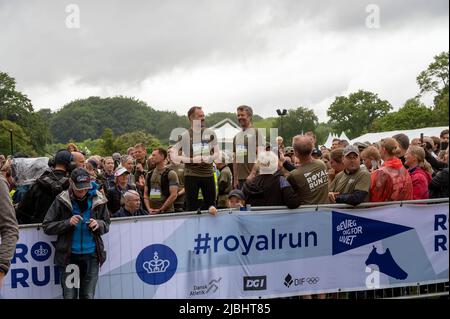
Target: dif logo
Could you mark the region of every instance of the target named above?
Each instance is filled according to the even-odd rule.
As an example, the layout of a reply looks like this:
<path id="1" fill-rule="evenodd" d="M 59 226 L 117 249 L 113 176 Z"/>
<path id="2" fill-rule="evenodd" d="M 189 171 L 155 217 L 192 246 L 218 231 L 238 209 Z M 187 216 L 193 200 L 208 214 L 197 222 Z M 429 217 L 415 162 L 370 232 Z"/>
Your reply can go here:
<path id="1" fill-rule="evenodd" d="M 174 251 L 168 246 L 161 244 L 153 244 L 143 249 L 139 254 L 136 261 L 136 271 L 140 279 L 146 283 L 152 285 L 160 285 L 170 280 L 177 270 L 177 257 Z"/>
<path id="2" fill-rule="evenodd" d="M 52 254 L 52 248 L 48 243 L 40 241 L 33 244 L 29 249 L 27 245 L 21 243 L 17 244 L 14 256 L 10 264 L 14 265 L 33 263 L 33 267 L 31 267 L 31 274 L 29 269 L 12 267 L 10 271 L 11 277 L 11 288 L 17 288 L 19 284 L 24 288 L 28 288 L 30 285 L 30 276 L 31 278 L 31 282 L 36 286 L 44 286 L 50 283 L 52 270 L 53 267 L 54 280 L 55 284 L 60 284 L 60 274 L 58 268 L 53 265 L 40 266 L 39 264 L 48 260 Z"/>

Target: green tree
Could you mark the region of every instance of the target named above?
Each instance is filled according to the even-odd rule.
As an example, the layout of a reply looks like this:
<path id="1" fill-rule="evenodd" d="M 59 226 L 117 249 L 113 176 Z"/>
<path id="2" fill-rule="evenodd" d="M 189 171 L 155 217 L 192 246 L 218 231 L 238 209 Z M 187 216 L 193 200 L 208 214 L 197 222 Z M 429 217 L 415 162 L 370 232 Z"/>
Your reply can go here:
<path id="1" fill-rule="evenodd" d="M 448 88 L 447 86 L 447 90 L 442 93 L 436 100 L 435 98 L 435 103 L 436 103 L 433 109 L 434 123 L 433 127 L 434 126 L 448 126 L 449 124 L 449 97 Z"/>
<path id="2" fill-rule="evenodd" d="M 148 133 L 141 131 L 136 131 L 134 132 L 126 133 L 117 137 L 114 143 L 116 147 L 116 151 L 122 154 L 126 154 L 127 149 L 131 146 L 133 146 L 138 143 L 143 143 L 146 147 L 148 152 L 151 152 L 154 148 L 168 146 L 161 143 L 160 140 Z"/>
<path id="3" fill-rule="evenodd" d="M 269 141 L 270 137 L 270 129 L 276 127 L 276 118 L 274 117 L 268 117 L 270 118 L 263 119 L 263 118 L 256 120 L 254 119 L 253 123 L 253 127 L 258 128 L 264 128 L 265 130 L 265 136 L 267 141 Z"/>
<path id="4" fill-rule="evenodd" d="M 325 143 L 328 136 L 332 131 L 332 130 L 331 126 L 327 123 L 319 123 L 315 129 L 314 132 L 316 136 L 317 146 L 323 145 Z"/>
<path id="5" fill-rule="evenodd" d="M 375 120 L 387 114 L 392 108 L 391 104 L 388 101 L 380 99 L 377 94 L 370 92 L 359 90 L 358 92 L 350 94 L 348 97 L 342 96 L 336 97 L 335 101 L 330 106 L 326 114 L 330 117 L 329 123 L 335 132 L 340 132 L 344 131 L 349 138 L 352 139 L 366 133 L 370 130 L 372 125 Z"/>
<path id="6" fill-rule="evenodd" d="M 449 124 L 449 104 L 448 100 L 449 88 L 449 52 L 443 52 L 434 57 L 434 61 L 429 65 L 427 69 L 421 72 L 417 78 L 417 82 L 420 88 L 420 95 L 424 93 L 430 93 L 435 94 L 433 110 L 434 121 L 433 126 L 444 126 Z"/>
<path id="7" fill-rule="evenodd" d="M 101 137 L 101 154 L 98 155 L 108 156 L 112 155 L 116 150 L 115 143 L 115 139 L 112 130 L 109 128 L 105 128 Z"/>
<path id="8" fill-rule="evenodd" d="M 40 114 L 35 113 L 31 102 L 26 95 L 16 90 L 16 81 L 6 73 L 0 72 L 0 120 L 7 120 L 15 123 L 23 129 L 27 136 L 33 137 L 29 142 L 33 149 L 43 156 L 46 153 L 44 148 L 50 137 L 49 132 L 45 123 Z"/>
<path id="9" fill-rule="evenodd" d="M 428 68 L 420 73 L 416 80 L 420 88 L 420 94 L 427 92 L 433 92 L 439 96 L 446 87 L 448 92 L 449 78 L 449 52 L 443 52 L 434 57 L 434 61 L 428 66 Z"/>
<path id="10" fill-rule="evenodd" d="M 375 120 L 373 124 L 372 131 L 376 132 L 383 131 L 401 130 L 421 128 L 429 126 L 434 126 L 434 116 L 433 111 L 422 103 L 417 98 L 413 98 L 406 101 L 403 107 L 400 108 L 397 112 L 393 112 Z"/>
<path id="11" fill-rule="evenodd" d="M 22 152 L 30 156 L 36 156 L 37 154 L 31 145 L 31 140 L 22 127 L 15 123 L 7 120 L 2 120 L 4 121 L 0 121 L 0 154 L 6 154 L 11 155 L 10 130 L 12 130 L 13 136 L 13 153 Z"/>
<path id="12" fill-rule="evenodd" d="M 310 130 L 314 132 L 314 130 L 318 124 L 318 119 L 313 110 L 303 107 L 298 107 L 297 109 L 289 109 L 287 115 L 282 117 L 282 119 L 278 118 L 274 121 L 274 127 L 277 127 L 279 129 L 279 133 L 284 139 L 286 145 L 291 143 L 292 137 L 299 134 L 304 133 Z"/>

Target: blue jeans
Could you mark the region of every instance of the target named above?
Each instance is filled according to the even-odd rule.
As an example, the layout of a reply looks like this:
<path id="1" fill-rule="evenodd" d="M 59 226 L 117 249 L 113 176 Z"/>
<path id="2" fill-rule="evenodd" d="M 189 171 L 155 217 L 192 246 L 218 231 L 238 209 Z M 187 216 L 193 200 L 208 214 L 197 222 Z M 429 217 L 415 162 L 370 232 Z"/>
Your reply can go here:
<path id="1" fill-rule="evenodd" d="M 98 278 L 99 270 L 99 264 L 97 256 L 94 252 L 93 254 L 71 254 L 69 265 L 74 265 L 78 266 L 79 272 L 79 288 L 73 287 L 75 285 L 71 285 L 74 281 L 75 272 L 69 268 L 60 267 L 61 275 L 61 283 L 63 291 L 63 299 L 93 299 Z M 66 282 L 68 278 L 68 282 Z"/>

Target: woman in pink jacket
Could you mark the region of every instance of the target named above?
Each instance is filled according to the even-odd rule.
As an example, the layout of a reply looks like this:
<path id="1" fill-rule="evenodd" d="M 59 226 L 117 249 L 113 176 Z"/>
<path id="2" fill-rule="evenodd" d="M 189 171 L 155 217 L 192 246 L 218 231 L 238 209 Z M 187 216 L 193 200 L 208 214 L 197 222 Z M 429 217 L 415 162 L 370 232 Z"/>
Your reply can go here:
<path id="1" fill-rule="evenodd" d="M 405 155 L 405 165 L 408 166 L 413 186 L 413 200 L 422 199 L 428 199 L 429 197 L 428 186 L 432 178 L 431 174 L 426 167 L 425 160 L 425 152 L 423 148 L 415 145 L 411 145 L 408 149 Z"/>

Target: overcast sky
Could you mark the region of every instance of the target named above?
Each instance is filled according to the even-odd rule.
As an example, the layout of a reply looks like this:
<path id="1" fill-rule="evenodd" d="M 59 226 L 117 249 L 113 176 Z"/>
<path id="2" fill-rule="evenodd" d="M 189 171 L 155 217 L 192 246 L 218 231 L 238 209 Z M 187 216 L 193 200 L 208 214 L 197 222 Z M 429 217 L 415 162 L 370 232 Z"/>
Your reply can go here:
<path id="1" fill-rule="evenodd" d="M 104 97 L 117 95 L 134 96 L 161 110 L 173 110 L 183 115 L 192 105 L 203 105 L 206 112 L 225 111 L 233 112 L 238 105 L 245 104 L 252 106 L 256 113 L 266 117 L 276 115 L 275 108 L 291 108 L 302 106 L 313 108 L 321 121 L 326 120 L 326 110 L 335 97 L 363 89 L 378 93 L 382 99 L 387 99 L 396 109 L 419 92 L 415 77 L 432 61 L 434 56 L 449 49 L 449 0 L 346 0 L 342 1 L 264 0 L 210 0 L 56 1 L 24 1 L 0 0 L 0 71 L 6 72 L 16 79 L 18 88 L 27 94 L 36 109 L 45 108 L 57 109 L 75 99 L 96 95 Z M 75 4 L 79 10 L 79 28 L 72 28 L 77 25 L 76 10 L 69 4 Z M 379 9 L 379 24 L 377 29 L 377 13 Z"/>

